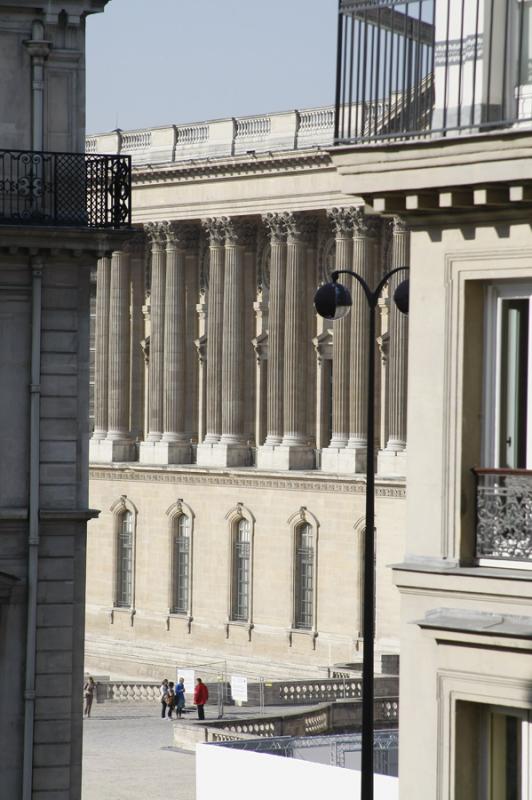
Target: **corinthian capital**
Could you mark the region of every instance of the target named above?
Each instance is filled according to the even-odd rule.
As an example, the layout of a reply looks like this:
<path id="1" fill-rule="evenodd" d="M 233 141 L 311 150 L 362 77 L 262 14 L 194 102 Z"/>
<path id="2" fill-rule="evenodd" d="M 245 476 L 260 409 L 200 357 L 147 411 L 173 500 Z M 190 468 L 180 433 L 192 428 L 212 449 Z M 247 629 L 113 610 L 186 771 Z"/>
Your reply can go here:
<path id="1" fill-rule="evenodd" d="M 366 215 L 361 208 L 356 208 L 354 214 L 354 236 L 375 238 L 380 234 L 382 223 L 381 218 L 377 216 Z"/>
<path id="2" fill-rule="evenodd" d="M 327 214 L 335 235 L 337 237 L 348 237 L 352 235 L 355 221 L 355 215 L 356 209 L 352 207 L 346 208 L 333 208 L 328 210 Z"/>
<path id="3" fill-rule="evenodd" d="M 294 242 L 311 242 L 315 236 L 317 231 L 317 219 L 301 212 L 291 212 L 286 215 L 286 221 L 288 236 L 288 240 Z"/>
<path id="4" fill-rule="evenodd" d="M 281 213 L 275 212 L 262 215 L 262 220 L 265 227 L 270 238 L 270 241 L 278 243 L 286 241 L 288 232 L 287 227 L 287 213 Z"/>
<path id="5" fill-rule="evenodd" d="M 209 238 L 209 242 L 210 246 L 219 246 L 225 244 L 225 223 L 224 218 L 207 218 L 202 220 L 202 225 L 206 232 Z"/>
<path id="6" fill-rule="evenodd" d="M 198 230 L 192 225 L 185 223 L 179 222 L 165 221 L 162 225 L 166 241 L 167 248 L 174 248 L 182 250 L 192 249 L 196 247 L 198 243 Z"/>
<path id="7" fill-rule="evenodd" d="M 409 232 L 408 226 L 405 220 L 399 216 L 395 216 L 393 219 L 393 234 L 405 234 Z"/>
<path id="8" fill-rule="evenodd" d="M 166 240 L 164 223 L 146 223 L 144 226 L 145 233 L 151 245 L 152 249 L 158 249 L 164 247 L 166 244 Z"/>
<path id="9" fill-rule="evenodd" d="M 225 244 L 235 246 L 240 245 L 249 248 L 254 244 L 256 231 L 253 225 L 242 221 L 227 217 L 222 218 L 225 228 Z"/>

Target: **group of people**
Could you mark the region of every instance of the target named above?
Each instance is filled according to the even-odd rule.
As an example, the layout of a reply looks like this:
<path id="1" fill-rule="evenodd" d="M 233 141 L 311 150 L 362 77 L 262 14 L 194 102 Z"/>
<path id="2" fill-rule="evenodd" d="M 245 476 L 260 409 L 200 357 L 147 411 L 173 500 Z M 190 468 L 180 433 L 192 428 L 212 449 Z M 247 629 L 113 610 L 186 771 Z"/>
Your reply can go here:
<path id="1" fill-rule="evenodd" d="M 160 688 L 161 712 L 161 717 L 171 719 L 174 709 L 176 713 L 176 718 L 181 718 L 185 705 L 185 689 L 184 680 L 181 676 L 176 684 L 165 678 L 162 682 Z M 198 719 L 205 720 L 204 707 L 208 699 L 208 688 L 203 682 L 201 678 L 197 678 L 194 693 L 194 703 L 197 707 Z"/>

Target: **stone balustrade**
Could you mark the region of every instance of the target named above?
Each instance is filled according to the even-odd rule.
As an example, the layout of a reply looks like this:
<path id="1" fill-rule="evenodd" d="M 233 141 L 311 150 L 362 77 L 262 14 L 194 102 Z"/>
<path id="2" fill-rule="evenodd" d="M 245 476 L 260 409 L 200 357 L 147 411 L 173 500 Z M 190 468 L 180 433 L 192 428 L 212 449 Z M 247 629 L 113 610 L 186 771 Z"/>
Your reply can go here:
<path id="1" fill-rule="evenodd" d="M 86 153 L 123 153 L 131 156 L 134 164 L 168 163 L 203 157 L 218 157 L 274 151 L 300 149 L 316 146 L 330 147 L 333 141 L 334 121 L 334 107 L 324 107 L 313 109 L 297 110 L 250 117 L 232 118 L 181 125 L 170 125 L 158 128 L 127 131 L 118 130 L 105 134 L 88 136 L 86 140 Z"/>

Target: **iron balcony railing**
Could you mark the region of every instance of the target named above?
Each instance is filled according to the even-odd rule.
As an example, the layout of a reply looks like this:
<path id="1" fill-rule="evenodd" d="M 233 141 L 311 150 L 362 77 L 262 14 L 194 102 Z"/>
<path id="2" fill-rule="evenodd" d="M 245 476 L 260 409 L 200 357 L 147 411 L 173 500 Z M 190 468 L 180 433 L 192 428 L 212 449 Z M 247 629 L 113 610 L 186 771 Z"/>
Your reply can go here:
<path id="1" fill-rule="evenodd" d="M 473 133 L 485 129 L 507 127 L 532 118 L 532 41 L 529 3 L 505 0 L 339 0 L 335 128 L 335 144 L 358 143 L 444 136 L 454 133 Z"/>
<path id="2" fill-rule="evenodd" d="M 6 150 L 0 150 L 0 224 L 11 225 L 66 226 L 90 228 L 126 228 L 131 226 L 131 160 L 129 156 Z"/>
<path id="3" fill-rule="evenodd" d="M 527 470 L 495 469 L 473 469 L 477 482 L 477 515 L 476 538 L 476 555 L 478 559 L 495 559 L 499 561 L 515 561 L 530 562 L 532 568 L 532 471 Z"/>

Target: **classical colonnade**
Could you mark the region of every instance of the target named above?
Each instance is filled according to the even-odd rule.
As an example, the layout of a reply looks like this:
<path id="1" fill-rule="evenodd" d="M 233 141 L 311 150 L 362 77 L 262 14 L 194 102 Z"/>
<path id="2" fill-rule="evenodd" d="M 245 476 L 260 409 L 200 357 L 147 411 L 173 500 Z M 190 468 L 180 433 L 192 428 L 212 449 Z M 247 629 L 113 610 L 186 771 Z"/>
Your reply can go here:
<path id="1" fill-rule="evenodd" d="M 246 218 L 217 217 L 199 221 L 150 223 L 123 250 L 99 259 L 96 284 L 94 430 L 91 442 L 92 462 L 139 460 L 143 464 L 197 464 L 202 466 L 231 467 L 254 465 L 266 469 L 311 469 L 317 466 L 316 447 L 321 450 L 321 468 L 328 472 L 355 473 L 365 470 L 368 308 L 359 283 L 347 279 L 354 299 L 350 316 L 330 324 L 317 319 L 312 307 L 313 292 L 324 277 L 322 243 L 328 239 L 335 267 L 354 270 L 374 286 L 385 269 L 409 264 L 409 233 L 399 218 L 384 222 L 357 207 L 331 209 L 325 213 L 281 212 Z M 379 343 L 385 364 L 381 396 L 382 431 L 379 470 L 385 474 L 404 474 L 406 428 L 407 321 L 391 303 L 383 302 Z M 393 276 L 388 296 L 403 277 Z"/>

